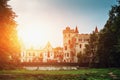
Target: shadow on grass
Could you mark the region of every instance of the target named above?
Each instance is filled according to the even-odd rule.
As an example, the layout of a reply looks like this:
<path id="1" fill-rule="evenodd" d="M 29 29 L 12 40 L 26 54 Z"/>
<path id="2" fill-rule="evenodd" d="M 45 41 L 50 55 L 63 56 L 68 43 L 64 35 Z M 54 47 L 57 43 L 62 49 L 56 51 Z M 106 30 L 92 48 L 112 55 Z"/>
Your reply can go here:
<path id="1" fill-rule="evenodd" d="M 14 75 L 6 74 L 7 75 L 3 74 L 5 75 L 0 75 L 0 80 L 120 80 L 120 77 L 118 77 L 115 79 L 108 75 L 103 74 L 99 75 L 98 76 L 96 72 L 96 74 L 94 73 L 89 74 L 91 73 L 87 74 L 80 74 L 76 75 L 78 74 L 74 75 L 67 74 L 65 75 L 55 75 L 41 74 L 30 74 L 18 75 Z"/>

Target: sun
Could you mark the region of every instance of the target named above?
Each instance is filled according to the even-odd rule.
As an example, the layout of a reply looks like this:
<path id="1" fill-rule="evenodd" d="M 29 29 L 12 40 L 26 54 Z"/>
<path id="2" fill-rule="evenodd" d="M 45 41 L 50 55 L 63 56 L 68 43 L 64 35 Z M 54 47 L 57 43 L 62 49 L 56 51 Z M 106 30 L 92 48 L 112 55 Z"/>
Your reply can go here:
<path id="1" fill-rule="evenodd" d="M 32 22 L 30 23 L 32 24 L 24 23 L 20 23 L 19 21 L 19 25 L 17 27 L 18 35 L 20 40 L 20 44 L 21 42 L 23 47 L 28 49 L 29 48 L 34 47 L 36 50 L 36 48 L 39 49 L 44 48 L 48 42 L 50 42 L 52 46 L 53 47 L 62 46 L 62 35 L 61 31 L 57 30 L 57 27 L 55 27 L 55 28 L 48 25 L 47 22 L 43 24 L 41 23 L 42 24 L 35 23 L 34 21 Z M 23 26 L 24 25 L 26 26 Z"/>
<path id="2" fill-rule="evenodd" d="M 26 48 L 30 48 L 32 46 L 36 48 L 39 48 L 43 46 L 44 45 L 44 41 L 48 39 L 44 36 L 47 36 L 43 33 L 45 33 L 44 30 L 43 30 L 39 27 L 20 27 L 22 28 L 18 28 L 18 35 L 20 39 L 20 41 L 21 39 L 25 47 Z M 49 36 L 49 35 L 48 34 L 48 36 Z"/>

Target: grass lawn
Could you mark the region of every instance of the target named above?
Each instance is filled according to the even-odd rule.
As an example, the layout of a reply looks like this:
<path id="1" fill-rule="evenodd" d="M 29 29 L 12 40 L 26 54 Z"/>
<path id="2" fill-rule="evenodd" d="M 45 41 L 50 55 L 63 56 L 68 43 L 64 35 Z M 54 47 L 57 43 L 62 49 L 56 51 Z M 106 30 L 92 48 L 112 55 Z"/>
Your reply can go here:
<path id="1" fill-rule="evenodd" d="M 109 68 L 107 69 L 86 69 L 72 70 L 68 70 L 52 71 L 43 71 L 41 70 L 37 71 L 21 70 L 4 70 L 0 71 L 0 80 L 120 80 L 120 69 L 114 68 Z"/>

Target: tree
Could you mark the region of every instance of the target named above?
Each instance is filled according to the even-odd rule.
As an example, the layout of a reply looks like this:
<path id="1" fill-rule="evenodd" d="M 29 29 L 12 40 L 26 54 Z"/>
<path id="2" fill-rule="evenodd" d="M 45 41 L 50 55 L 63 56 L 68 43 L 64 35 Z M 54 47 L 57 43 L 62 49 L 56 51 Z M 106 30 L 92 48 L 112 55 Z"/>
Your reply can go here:
<path id="1" fill-rule="evenodd" d="M 120 4 L 120 0 L 118 2 L 119 4 L 114 6 L 112 6 L 112 8 L 109 13 L 109 18 L 106 23 L 103 29 L 100 31 L 98 44 L 97 57 L 99 58 L 99 62 L 101 67 L 120 67 Z"/>
<path id="2" fill-rule="evenodd" d="M 12 8 L 6 3 L 10 0 L 0 0 L 0 64 L 3 64 L 1 65 L 0 65 L 0 69 L 3 69 L 10 68 L 11 65 L 9 64 L 12 63 L 12 65 L 18 61 L 18 58 L 19 54 L 18 54 L 20 50 L 19 40 L 18 39 L 16 27 L 17 25 L 14 19 L 16 16 L 14 12 L 13 13 Z"/>
<path id="3" fill-rule="evenodd" d="M 83 54 L 87 57 L 85 58 L 89 60 L 87 60 L 89 64 L 89 68 L 90 67 L 94 66 L 91 64 L 96 63 L 97 60 L 96 59 L 97 46 L 98 42 L 98 31 L 96 26 L 95 32 L 94 30 L 92 34 L 90 34 L 90 39 L 88 45 L 86 45 L 85 52 L 85 54 Z"/>
<path id="4" fill-rule="evenodd" d="M 83 55 L 80 51 L 77 55 L 78 61 L 78 63 L 81 63 L 79 64 L 83 63 L 83 59 L 84 59 Z"/>

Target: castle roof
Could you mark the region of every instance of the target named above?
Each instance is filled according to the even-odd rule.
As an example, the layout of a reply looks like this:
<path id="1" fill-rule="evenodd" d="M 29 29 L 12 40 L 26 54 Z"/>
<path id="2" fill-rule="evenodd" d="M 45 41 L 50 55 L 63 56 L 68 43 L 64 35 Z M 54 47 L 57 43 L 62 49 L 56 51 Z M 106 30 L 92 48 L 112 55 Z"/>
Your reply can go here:
<path id="1" fill-rule="evenodd" d="M 63 29 L 63 33 L 79 33 L 77 25 L 75 29 L 71 29 L 68 25 L 64 31 Z"/>
<path id="2" fill-rule="evenodd" d="M 90 34 L 79 34 L 79 36 L 78 34 L 79 38 L 85 38 L 86 39 L 90 37 Z"/>
<path id="3" fill-rule="evenodd" d="M 96 33 L 98 33 L 98 29 L 96 25 L 95 32 Z"/>
<path id="4" fill-rule="evenodd" d="M 45 47 L 46 49 L 51 48 L 52 48 L 51 43 L 48 41 L 47 45 Z"/>
<path id="5" fill-rule="evenodd" d="M 76 25 L 75 32 L 75 33 L 79 33 L 77 26 Z"/>

